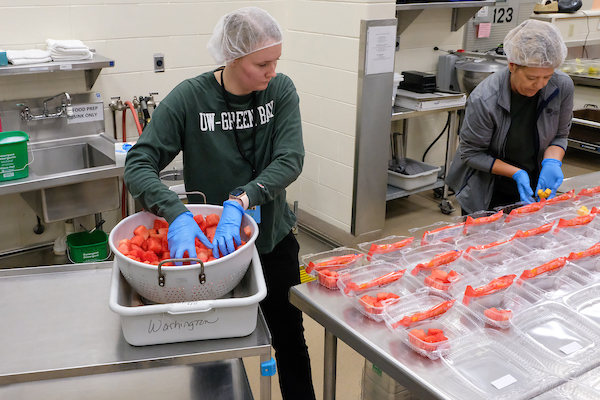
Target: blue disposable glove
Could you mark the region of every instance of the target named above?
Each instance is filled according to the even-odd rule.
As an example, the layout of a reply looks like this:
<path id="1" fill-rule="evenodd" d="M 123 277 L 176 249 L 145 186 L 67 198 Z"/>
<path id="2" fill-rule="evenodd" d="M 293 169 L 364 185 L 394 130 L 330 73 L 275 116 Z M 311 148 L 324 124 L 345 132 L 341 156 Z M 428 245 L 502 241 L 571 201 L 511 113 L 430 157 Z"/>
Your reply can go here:
<path id="1" fill-rule="evenodd" d="M 199 227 L 197 222 L 193 218 L 193 214 L 188 211 L 179 215 L 169 226 L 167 237 L 171 257 L 179 259 L 184 258 L 185 251 L 187 251 L 190 258 L 197 258 L 195 243 L 196 236 L 207 248 L 211 249 L 214 247 Z"/>
<path id="2" fill-rule="evenodd" d="M 528 204 L 533 203 L 533 192 L 530 185 L 530 179 L 528 173 L 521 169 L 513 174 L 512 179 L 516 180 L 518 191 L 520 196 L 520 200 Z"/>
<path id="3" fill-rule="evenodd" d="M 223 203 L 223 211 L 216 229 L 213 241 L 213 255 L 215 258 L 219 258 L 219 251 L 224 256 L 229 254 L 235 251 L 234 242 L 239 246 L 241 244 L 240 231 L 241 223 L 244 212 L 243 208 L 236 200 L 228 200 Z"/>
<path id="4" fill-rule="evenodd" d="M 553 198 L 556 194 L 557 189 L 559 188 L 563 181 L 564 176 L 561 168 L 562 162 L 556 159 L 551 158 L 547 158 L 542 161 L 542 167 L 538 181 L 536 189 L 536 195 L 540 189 L 543 191 L 548 188 L 552 189 L 549 198 Z"/>

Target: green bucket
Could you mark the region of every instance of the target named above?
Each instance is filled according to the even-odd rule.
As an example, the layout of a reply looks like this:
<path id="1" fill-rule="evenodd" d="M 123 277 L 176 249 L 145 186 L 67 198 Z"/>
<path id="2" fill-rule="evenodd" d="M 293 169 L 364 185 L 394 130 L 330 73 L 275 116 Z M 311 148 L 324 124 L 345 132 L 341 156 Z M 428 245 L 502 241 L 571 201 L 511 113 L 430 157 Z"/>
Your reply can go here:
<path id="1" fill-rule="evenodd" d="M 29 137 L 27 133 L 20 131 L 9 131 L 7 132 L 0 132 L 0 181 L 4 181 L 24 178 L 28 176 L 28 165 L 27 144 Z"/>
<path id="2" fill-rule="evenodd" d="M 105 232 L 98 230 L 91 232 L 80 232 L 67 235 L 67 243 L 69 259 L 75 263 L 83 263 L 99 261 L 105 261 L 108 257 L 108 236 Z"/>

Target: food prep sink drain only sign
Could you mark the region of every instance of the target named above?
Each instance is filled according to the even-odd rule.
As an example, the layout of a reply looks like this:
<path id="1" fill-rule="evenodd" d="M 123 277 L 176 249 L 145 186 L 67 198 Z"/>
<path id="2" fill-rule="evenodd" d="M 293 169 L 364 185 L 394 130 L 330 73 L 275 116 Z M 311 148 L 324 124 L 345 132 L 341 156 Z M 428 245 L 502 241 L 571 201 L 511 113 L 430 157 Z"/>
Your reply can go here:
<path id="1" fill-rule="evenodd" d="M 78 123 L 88 122 L 93 121 L 104 120 L 103 108 L 101 103 L 96 103 L 92 104 L 83 104 L 73 105 L 73 116 L 67 119 L 69 124 Z"/>

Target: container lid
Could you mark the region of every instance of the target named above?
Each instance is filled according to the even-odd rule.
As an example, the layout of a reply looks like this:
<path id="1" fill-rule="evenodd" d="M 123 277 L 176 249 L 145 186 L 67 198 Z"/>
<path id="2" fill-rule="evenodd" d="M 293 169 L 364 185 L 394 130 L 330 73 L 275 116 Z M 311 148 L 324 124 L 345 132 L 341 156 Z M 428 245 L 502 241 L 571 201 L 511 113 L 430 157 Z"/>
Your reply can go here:
<path id="1" fill-rule="evenodd" d="M 0 145 L 2 145 L 22 142 L 25 141 L 25 142 L 29 140 L 29 137 L 27 133 L 20 131 L 8 131 L 6 132 L 0 132 Z"/>

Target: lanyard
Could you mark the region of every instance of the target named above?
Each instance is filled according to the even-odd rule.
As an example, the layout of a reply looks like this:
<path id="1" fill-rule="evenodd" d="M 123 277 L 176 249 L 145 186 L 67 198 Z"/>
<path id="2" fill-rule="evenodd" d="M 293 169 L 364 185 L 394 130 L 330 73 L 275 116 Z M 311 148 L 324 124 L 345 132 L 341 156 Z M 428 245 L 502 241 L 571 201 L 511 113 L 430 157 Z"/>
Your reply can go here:
<path id="1" fill-rule="evenodd" d="M 257 102 L 257 98 L 256 93 L 257 92 L 253 91 L 252 110 L 253 119 L 252 136 L 252 156 L 255 160 L 256 154 L 256 141 L 257 123 L 256 118 Z M 235 118 L 232 124 L 232 128 L 234 133 L 236 144 L 239 152 L 243 159 L 251 166 L 252 170 L 252 179 L 256 178 L 256 170 L 255 163 L 246 157 L 245 153 L 242 147 L 236 127 Z M 221 75 L 220 79 L 222 92 L 223 97 L 228 110 L 228 112 L 233 112 L 228 99 L 228 95 L 224 85 L 223 77 L 224 73 L 224 66 L 220 69 L 221 71 Z"/>

